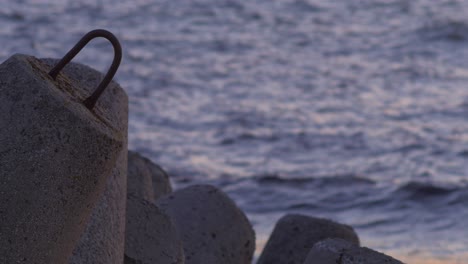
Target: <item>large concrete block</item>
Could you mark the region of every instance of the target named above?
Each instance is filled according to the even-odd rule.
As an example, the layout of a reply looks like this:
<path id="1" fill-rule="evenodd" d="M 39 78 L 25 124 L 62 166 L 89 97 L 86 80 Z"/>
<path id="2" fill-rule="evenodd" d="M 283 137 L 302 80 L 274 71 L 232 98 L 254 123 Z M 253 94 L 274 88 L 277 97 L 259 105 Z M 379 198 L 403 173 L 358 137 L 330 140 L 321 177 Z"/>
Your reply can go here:
<path id="1" fill-rule="evenodd" d="M 278 221 L 259 259 L 257 264 L 302 264 L 306 258 L 307 254 L 315 243 L 328 238 L 341 238 L 349 241 L 359 246 L 359 238 L 352 228 L 349 226 L 337 223 L 330 220 L 301 215 L 291 214 L 283 217 Z"/>
<path id="2" fill-rule="evenodd" d="M 149 160 L 138 153 L 129 150 L 128 155 L 128 193 L 144 199 L 153 203 L 162 196 L 172 192 L 172 188 L 167 173 L 159 166 Z"/>
<path id="3" fill-rule="evenodd" d="M 314 245 L 303 264 L 378 264 L 401 264 L 403 263 L 391 257 L 368 248 L 358 246 L 345 240 L 344 239 L 333 239 L 327 239 L 319 242 Z"/>
<path id="4" fill-rule="evenodd" d="M 91 112 L 81 103 L 95 87 L 85 87 L 61 72 L 55 81 L 48 74 L 50 67 L 43 62 L 33 57 L 22 55 L 14 55 L 0 65 L 0 177 L 0 263 L 66 263 L 86 225 L 88 219 L 101 194 L 122 150 L 126 145 L 126 130 L 122 130 L 120 111 L 127 108 L 127 98 L 124 92 L 114 88 L 111 96 L 114 102 L 107 104 L 100 100 Z"/>
<path id="5" fill-rule="evenodd" d="M 123 89 L 115 82 L 111 82 L 100 98 L 98 103 L 105 106 L 106 108 L 113 109 L 113 121 L 115 125 L 124 136 L 124 146 L 118 153 L 118 157 L 116 161 L 110 177 L 108 179 L 104 190 L 100 195 L 98 203 L 94 206 L 92 214 L 88 221 L 85 229 L 69 260 L 69 263 L 76 264 L 84 263 L 117 264 L 123 262 L 123 258 L 125 234 L 125 213 L 127 182 L 127 138 L 128 116 L 127 98 Z M 70 63 L 61 71 L 90 93 L 100 82 L 103 77 L 103 74 L 85 65 L 77 63 Z M 41 61 L 51 66 L 55 65 L 59 61 L 54 59 L 42 59 Z"/>
<path id="6" fill-rule="evenodd" d="M 157 205 L 170 216 L 179 232 L 184 247 L 185 259 L 185 264 L 250 264 L 252 259 L 255 247 L 255 235 L 251 225 L 245 215 L 226 194 L 212 186 L 206 185 L 196 185 L 179 190 L 158 200 Z"/>
<path id="7" fill-rule="evenodd" d="M 142 264 L 184 264 L 184 253 L 181 241 L 174 225 L 168 216 L 152 203 L 136 196 L 129 194 L 127 198 L 126 242 L 125 245 L 125 264 L 137 263 Z"/>

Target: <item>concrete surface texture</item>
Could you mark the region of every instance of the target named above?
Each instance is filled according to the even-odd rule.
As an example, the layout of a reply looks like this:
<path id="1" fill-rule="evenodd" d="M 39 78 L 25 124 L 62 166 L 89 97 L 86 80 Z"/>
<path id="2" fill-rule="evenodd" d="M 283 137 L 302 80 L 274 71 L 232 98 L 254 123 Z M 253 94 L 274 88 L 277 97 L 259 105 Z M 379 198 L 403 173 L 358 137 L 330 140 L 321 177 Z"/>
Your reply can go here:
<path id="1" fill-rule="evenodd" d="M 153 203 L 162 196 L 172 192 L 172 188 L 167 173 L 159 166 L 138 153 L 129 150 L 128 155 L 128 193 L 144 199 Z"/>
<path id="2" fill-rule="evenodd" d="M 244 214 L 226 194 L 212 186 L 206 185 L 195 185 L 177 191 L 158 200 L 157 205 L 166 213 L 170 216 L 176 227 L 179 232 L 184 248 L 185 260 L 185 264 L 198 264 L 202 263 L 207 264 L 250 264 L 252 259 L 255 247 L 255 235 L 251 225 Z"/>
<path id="3" fill-rule="evenodd" d="M 125 264 L 137 263 L 142 264 L 184 264 L 184 253 L 182 243 L 178 235 L 177 230 L 168 216 L 152 203 L 138 197 L 129 194 L 127 198 L 126 242 L 125 245 Z"/>
<path id="4" fill-rule="evenodd" d="M 110 105 L 99 103 L 92 112 L 81 103 L 89 94 L 85 87 L 61 73 L 54 81 L 48 74 L 50 67 L 36 58 L 23 55 L 14 55 L 0 65 L 0 113 L 6 113 L 0 116 L 0 196 L 0 263 L 66 263 L 86 225 L 88 219 L 101 194 L 121 152 L 126 144 L 126 130 L 121 131 L 118 109 L 127 108 L 127 98 L 124 92 L 119 89 L 105 91 L 113 93 L 112 98 L 117 101 Z"/>
<path id="5" fill-rule="evenodd" d="M 301 215 L 291 214 L 283 217 L 278 221 L 257 263 L 260 264 L 302 264 L 306 258 L 308 253 L 315 243 L 328 238 L 341 238 L 359 246 L 359 239 L 357 235 L 351 227 L 346 225 L 340 224 L 327 219 L 317 218 Z"/>
<path id="6" fill-rule="evenodd" d="M 385 264 L 401 264 L 403 263 L 389 256 L 365 247 L 361 247 L 342 239 L 326 239 L 315 244 L 309 253 L 304 263 L 302 264 Z"/>

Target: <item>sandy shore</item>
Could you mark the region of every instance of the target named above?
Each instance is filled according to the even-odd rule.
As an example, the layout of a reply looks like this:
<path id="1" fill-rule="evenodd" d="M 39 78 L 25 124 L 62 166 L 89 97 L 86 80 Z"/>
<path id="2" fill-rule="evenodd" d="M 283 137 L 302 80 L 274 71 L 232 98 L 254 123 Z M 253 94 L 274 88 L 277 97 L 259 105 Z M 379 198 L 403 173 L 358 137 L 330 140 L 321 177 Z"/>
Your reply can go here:
<path id="1" fill-rule="evenodd" d="M 413 264 L 463 264 L 467 263 L 468 256 L 459 256 L 458 254 L 456 258 L 447 257 L 449 258 L 437 258 L 433 256 L 426 256 L 428 257 L 422 256 L 412 257 L 398 254 L 398 252 L 386 252 L 390 255 L 406 263 Z"/>

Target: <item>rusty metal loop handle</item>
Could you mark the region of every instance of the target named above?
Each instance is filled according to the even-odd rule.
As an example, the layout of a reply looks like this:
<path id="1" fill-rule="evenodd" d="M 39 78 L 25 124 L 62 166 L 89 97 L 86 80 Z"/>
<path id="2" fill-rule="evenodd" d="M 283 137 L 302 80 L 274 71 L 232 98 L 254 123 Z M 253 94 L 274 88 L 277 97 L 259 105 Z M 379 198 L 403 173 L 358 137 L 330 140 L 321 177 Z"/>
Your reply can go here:
<path id="1" fill-rule="evenodd" d="M 122 49 L 120 44 L 118 40 L 115 35 L 108 31 L 103 29 L 97 29 L 91 31 L 81 38 L 69 52 L 57 63 L 51 71 L 50 69 L 49 75 L 55 80 L 60 71 L 88 44 L 90 40 L 99 37 L 105 38 L 110 41 L 113 46 L 114 50 L 114 58 L 110 67 L 108 71 L 103 79 L 94 92 L 88 98 L 83 101 L 83 104 L 90 110 L 92 110 L 97 101 L 110 82 L 111 82 L 120 64 L 122 56 Z"/>

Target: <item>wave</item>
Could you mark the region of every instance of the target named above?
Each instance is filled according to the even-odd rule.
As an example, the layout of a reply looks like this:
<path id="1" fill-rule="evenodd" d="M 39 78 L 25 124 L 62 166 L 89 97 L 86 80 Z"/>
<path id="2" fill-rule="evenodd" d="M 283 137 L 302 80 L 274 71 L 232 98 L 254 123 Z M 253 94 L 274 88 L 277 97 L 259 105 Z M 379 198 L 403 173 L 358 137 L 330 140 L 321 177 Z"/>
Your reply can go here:
<path id="1" fill-rule="evenodd" d="M 419 203 L 426 203 L 431 206 L 452 206 L 458 204 L 462 204 L 466 202 L 468 198 L 468 187 L 462 183 L 457 186 L 452 185 L 448 186 L 441 185 L 433 183 L 427 183 L 412 181 L 398 187 L 393 193 L 394 199 L 399 199 L 403 201 L 407 201 L 408 200 Z"/>
<path id="2" fill-rule="evenodd" d="M 25 14 L 22 13 L 17 11 L 2 10 L 1 12 L 0 10 L 0 19 L 2 19 L 2 18 L 14 21 L 24 21 L 25 19 Z"/>
<path id="3" fill-rule="evenodd" d="M 311 183 L 315 185 L 324 186 L 324 185 L 331 186 L 353 186 L 365 184 L 368 185 L 368 184 L 372 185 L 376 183 L 372 180 L 358 175 L 337 175 L 329 176 L 307 177 L 293 177 L 283 176 L 276 174 L 269 174 L 265 175 L 254 176 L 252 177 L 260 184 L 264 184 L 277 185 L 279 184 L 287 186 L 288 185 L 294 185 L 307 184 Z"/>
<path id="4" fill-rule="evenodd" d="M 233 137 L 228 137 L 223 139 L 218 143 L 221 145 L 231 145 L 239 142 L 248 141 L 255 141 L 270 142 L 274 142 L 280 139 L 279 138 L 279 137 L 275 135 L 263 134 L 265 135 L 246 132 Z"/>
<path id="5" fill-rule="evenodd" d="M 450 20 L 438 20 L 432 21 L 428 23 L 416 31 L 422 38 L 429 41 L 443 41 L 460 42 L 468 40 L 468 25 L 467 21 L 454 20 L 448 19 Z"/>
<path id="6" fill-rule="evenodd" d="M 387 208 L 393 210 L 399 210 L 408 206 L 407 201 L 411 201 L 420 204 L 427 202 L 434 206 L 450 206 L 463 203 L 468 199 L 468 184 L 461 183 L 458 185 L 443 185 L 435 183 L 430 183 L 411 181 L 398 186 L 390 184 L 380 183 L 360 175 L 341 175 L 310 177 L 293 177 L 276 174 L 257 175 L 252 178 L 260 188 L 270 188 L 273 190 L 279 188 L 287 188 L 283 192 L 288 189 L 292 190 L 295 198 L 291 197 L 294 201 L 291 205 L 291 208 L 302 208 L 315 207 L 317 202 L 323 203 L 327 206 L 334 204 L 342 209 L 348 207 L 374 207 Z M 314 197 L 315 201 L 305 201 L 300 199 Z M 311 197 L 311 190 L 314 194 Z"/>
<path id="7" fill-rule="evenodd" d="M 458 190 L 459 189 L 455 187 L 451 187 L 439 186 L 429 183 L 425 183 L 419 182 L 412 181 L 414 182 L 409 182 L 405 184 L 398 188 L 398 191 L 407 192 L 411 193 L 415 195 L 428 196 L 436 196 L 448 194 Z"/>

